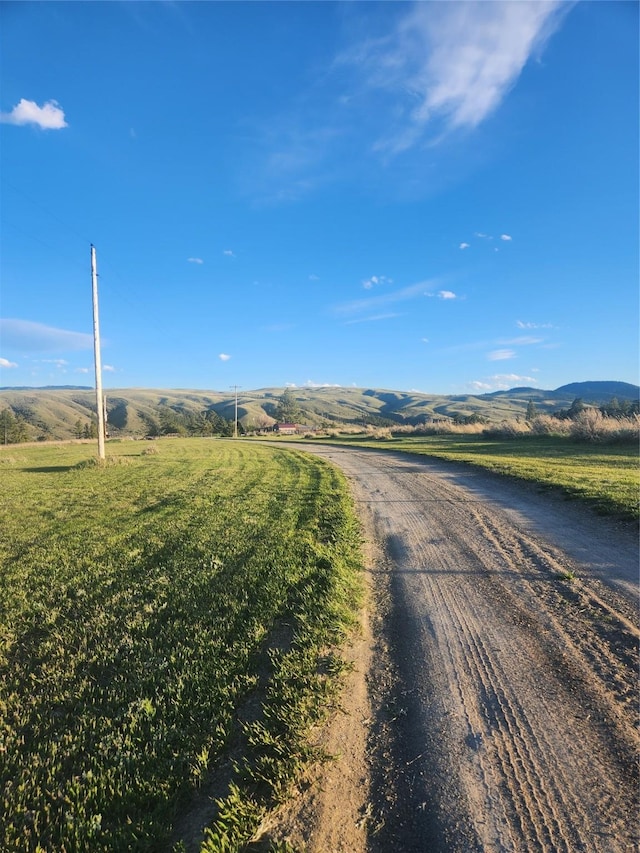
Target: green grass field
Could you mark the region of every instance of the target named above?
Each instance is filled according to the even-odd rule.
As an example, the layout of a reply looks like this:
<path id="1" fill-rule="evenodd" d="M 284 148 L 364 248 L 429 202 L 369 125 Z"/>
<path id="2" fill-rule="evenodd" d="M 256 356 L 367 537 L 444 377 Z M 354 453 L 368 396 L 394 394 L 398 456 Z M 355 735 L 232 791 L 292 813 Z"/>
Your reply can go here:
<path id="1" fill-rule="evenodd" d="M 165 440 L 153 446 L 147 442 L 109 443 L 107 467 L 92 466 L 95 448 L 87 445 L 12 446 L 1 449 L 0 542 L 0 787 L 2 799 L 0 830 L 4 850 L 73 853 L 183 849 L 175 830 L 197 787 L 217 778 L 220 809 L 204 850 L 236 850 L 251 835 L 265 810 L 283 797 L 292 778 L 314 755 L 305 738 L 311 724 L 320 718 L 336 688 L 343 665 L 336 649 L 352 626 L 359 595 L 360 535 L 344 479 L 336 470 L 309 456 L 275 447 L 203 439 Z M 220 775 L 232 755 L 236 766 L 227 778 Z"/>
<path id="2" fill-rule="evenodd" d="M 349 436 L 330 440 L 334 443 L 398 450 L 481 466 L 497 473 L 535 482 L 542 487 L 562 490 L 569 497 L 587 502 L 598 512 L 633 519 L 639 518 L 640 472 L 638 447 L 634 444 L 603 444 L 573 441 L 569 438 L 548 436 L 540 437 L 530 436 L 506 439 L 495 439 L 480 435 L 404 436 L 381 440 L 368 440 L 360 436 Z"/>

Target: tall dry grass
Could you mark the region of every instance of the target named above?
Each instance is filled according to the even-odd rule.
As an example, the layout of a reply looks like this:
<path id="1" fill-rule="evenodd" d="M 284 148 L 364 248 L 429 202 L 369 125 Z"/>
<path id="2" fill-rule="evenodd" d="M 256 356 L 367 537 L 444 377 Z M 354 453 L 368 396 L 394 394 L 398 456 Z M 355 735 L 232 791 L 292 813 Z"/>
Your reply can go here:
<path id="1" fill-rule="evenodd" d="M 608 443 L 625 443 L 640 442 L 640 415 L 618 418 L 604 415 L 596 408 L 586 408 L 573 419 L 560 418 L 549 415 L 538 415 L 529 422 L 523 418 L 506 419 L 499 423 L 489 425 L 480 423 L 463 424 L 448 420 L 414 425 L 399 425 L 391 427 L 357 427 L 351 425 L 333 429 L 328 433 L 330 438 L 342 435 L 361 435 L 380 440 L 390 440 L 393 436 L 408 435 L 482 435 L 495 438 L 516 438 L 528 435 L 564 437 L 578 441 Z"/>

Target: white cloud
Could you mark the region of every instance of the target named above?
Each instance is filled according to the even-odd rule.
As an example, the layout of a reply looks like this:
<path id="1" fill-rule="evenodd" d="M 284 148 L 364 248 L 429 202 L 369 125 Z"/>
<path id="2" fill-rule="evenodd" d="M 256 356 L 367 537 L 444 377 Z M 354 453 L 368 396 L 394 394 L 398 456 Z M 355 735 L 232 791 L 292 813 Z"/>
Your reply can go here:
<path id="1" fill-rule="evenodd" d="M 67 360 L 63 359 L 42 359 L 40 363 L 53 364 L 59 367 L 63 367 L 68 364 Z"/>
<path id="2" fill-rule="evenodd" d="M 30 321 L 14 319 L 0 319 L 0 335 L 3 341 L 3 345 L 23 352 L 38 352 L 93 349 L 93 335 L 65 330 Z"/>
<path id="3" fill-rule="evenodd" d="M 308 277 L 310 281 L 318 281 L 320 277 L 314 274 L 310 274 Z"/>
<path id="4" fill-rule="evenodd" d="M 224 353 L 220 353 L 218 357 L 221 361 L 225 362 L 231 359 L 230 355 Z"/>
<path id="5" fill-rule="evenodd" d="M 519 320 L 515 322 L 519 328 L 524 329 L 550 328 L 554 328 L 553 324 L 547 323 L 524 322 Z"/>
<path id="6" fill-rule="evenodd" d="M 400 152 L 424 149 L 426 143 L 438 143 L 452 130 L 474 128 L 498 109 L 531 58 L 538 55 L 573 4 L 565 0 L 484 2 L 451 2 L 358 4 L 358 11 L 343 18 L 358 25 L 343 31 L 348 41 L 326 68 L 318 68 L 312 86 L 301 86 L 297 96 L 283 102 L 281 109 L 250 120 L 254 137 L 250 153 L 243 158 L 241 183 L 244 191 L 260 204 L 272 205 L 292 202 L 326 185 L 342 181 L 370 180 L 369 156 L 388 162 Z M 416 191 L 413 180 L 397 186 L 400 193 Z"/>
<path id="7" fill-rule="evenodd" d="M 8 113 L 0 113 L 0 122 L 17 125 L 35 124 L 43 129 L 61 129 L 67 127 L 64 113 L 55 100 L 50 100 L 40 107 L 33 101 L 23 99 Z"/>
<path id="8" fill-rule="evenodd" d="M 367 322 L 374 322 L 397 317 L 402 315 L 396 312 L 394 313 L 387 313 L 364 317 L 356 319 L 345 321 L 345 325 L 350 325 Z"/>
<path id="9" fill-rule="evenodd" d="M 457 296 L 454 292 L 446 290 L 442 290 L 437 293 L 438 298 L 445 300 L 453 300 L 457 298 Z"/>
<path id="10" fill-rule="evenodd" d="M 204 263 L 203 259 L 202 259 L 198 257 L 190 257 L 186 260 L 190 263 L 201 265 Z"/>
<path id="11" fill-rule="evenodd" d="M 424 281 L 395 291 L 384 293 L 370 298 L 351 301 L 334 307 L 334 312 L 339 314 L 362 313 L 390 304 L 401 301 L 405 301 L 427 295 L 429 295 L 428 290 L 432 283 L 428 281 Z"/>
<path id="12" fill-rule="evenodd" d="M 513 387 L 514 383 L 518 384 L 529 383 L 536 383 L 536 379 L 532 377 L 515 374 L 498 374 L 491 377 L 490 378 L 493 382 L 505 387 Z"/>
<path id="13" fill-rule="evenodd" d="M 472 381 L 468 383 L 469 387 L 483 393 L 498 390 L 506 390 L 518 386 L 536 384 L 537 380 L 531 377 L 514 374 L 496 374 L 485 379 Z"/>
<path id="14" fill-rule="evenodd" d="M 499 238 L 503 241 L 512 241 L 512 237 L 511 236 L 506 234 L 502 234 Z"/>
<path id="15" fill-rule="evenodd" d="M 421 342 L 426 344 L 429 343 L 429 339 L 425 337 L 423 337 L 422 339 L 421 337 Z"/>
<path id="16" fill-rule="evenodd" d="M 225 249 L 227 250 L 223 250 L 223 255 L 234 258 L 236 257 L 235 253 L 231 250 L 229 249 Z"/>
<path id="17" fill-rule="evenodd" d="M 10 369 L 11 368 L 17 368 L 18 364 L 14 362 L 12 362 L 5 358 L 0 357 L 0 368 Z"/>
<path id="18" fill-rule="evenodd" d="M 510 349 L 499 349 L 488 353 L 487 358 L 492 361 L 505 360 L 512 359 L 516 357 L 515 351 Z"/>
<path id="19" fill-rule="evenodd" d="M 542 343 L 544 339 L 542 338 L 531 336 L 520 336 L 515 338 L 502 340 L 498 341 L 500 344 L 510 346 L 520 346 L 533 345 Z"/>
<path id="20" fill-rule="evenodd" d="M 466 249 L 470 247 L 470 244 L 466 242 L 462 242 L 461 244 L 460 242 L 459 248 L 462 250 Z"/>
<path id="21" fill-rule="evenodd" d="M 421 140 L 428 125 L 438 121 L 440 134 L 459 128 L 475 128 L 496 110 L 516 83 L 524 67 L 532 55 L 540 53 L 572 4 L 553 0 L 543 3 L 507 2 L 467 2 L 415 3 L 397 20 L 394 30 L 389 36 L 370 40 L 355 47 L 340 58 L 340 62 L 356 65 L 364 75 L 367 89 L 390 92 L 393 96 L 388 117 L 395 120 L 394 131 L 378 145 L 394 153 L 409 149 Z"/>
<path id="22" fill-rule="evenodd" d="M 116 372 L 116 370 L 114 366 L 107 364 L 106 364 L 102 366 L 103 371 L 106 372 Z"/>
<path id="23" fill-rule="evenodd" d="M 304 387 L 313 388 L 338 388 L 343 387 L 338 383 L 319 383 L 312 380 L 308 380 L 304 383 Z"/>
<path id="24" fill-rule="evenodd" d="M 482 239 L 492 240 L 493 238 L 492 236 L 481 232 L 474 232 L 474 236 L 475 236 Z"/>
<path id="25" fill-rule="evenodd" d="M 81 367 L 82 368 L 76 368 L 74 372 L 77 373 L 84 374 L 88 374 L 90 371 L 90 369 Z"/>
<path id="26" fill-rule="evenodd" d="M 363 280 L 362 285 L 364 289 L 371 289 L 377 286 L 387 284 L 392 284 L 393 280 L 384 276 L 375 276 L 375 275 L 364 281 Z"/>

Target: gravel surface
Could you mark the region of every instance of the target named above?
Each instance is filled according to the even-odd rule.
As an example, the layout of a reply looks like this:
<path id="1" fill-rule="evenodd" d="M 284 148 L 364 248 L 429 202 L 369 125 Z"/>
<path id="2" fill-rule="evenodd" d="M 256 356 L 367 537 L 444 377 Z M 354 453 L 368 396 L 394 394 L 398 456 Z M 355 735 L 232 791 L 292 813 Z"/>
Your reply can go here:
<path id="1" fill-rule="evenodd" d="M 598 517 L 578 504 L 471 467 L 392 452 L 324 446 L 297 445 L 339 466 L 350 479 L 367 535 L 369 598 L 366 628 L 354 649 L 355 674 L 328 737 L 340 754 L 279 817 L 266 835 L 321 852 L 388 853 L 392 851 L 601 851 L 609 853 L 638 850 L 638 540 L 635 526 Z"/>

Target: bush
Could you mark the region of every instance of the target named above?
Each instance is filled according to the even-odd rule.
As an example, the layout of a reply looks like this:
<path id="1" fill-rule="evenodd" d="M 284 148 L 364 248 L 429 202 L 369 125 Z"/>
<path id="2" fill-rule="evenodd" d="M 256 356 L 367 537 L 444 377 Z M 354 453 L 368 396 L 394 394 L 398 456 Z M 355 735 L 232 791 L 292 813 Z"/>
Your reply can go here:
<path id="1" fill-rule="evenodd" d="M 530 434 L 530 429 L 529 425 L 526 421 L 510 420 L 506 420 L 495 426 L 485 427 L 482 431 L 484 435 L 497 438 L 509 438 L 518 437 L 526 434 Z"/>
<path id="2" fill-rule="evenodd" d="M 570 433 L 571 437 L 577 440 L 592 441 L 598 441 L 602 440 L 606 432 L 605 418 L 598 410 L 592 409 L 584 409 L 577 414 L 570 424 Z"/>
<path id="3" fill-rule="evenodd" d="M 368 431 L 371 437 L 378 440 L 392 440 L 393 436 L 390 427 L 383 427 L 381 428 L 375 428 Z"/>
<path id="4" fill-rule="evenodd" d="M 570 434 L 575 440 L 597 442 L 638 441 L 640 434 L 640 418 L 636 415 L 626 418 L 608 417 L 595 409 L 585 409 L 574 418 L 570 425 Z"/>
<path id="5" fill-rule="evenodd" d="M 548 415 L 539 415 L 534 418 L 530 424 L 531 433 L 536 436 L 553 435 L 568 435 L 570 428 L 570 422 Z"/>

